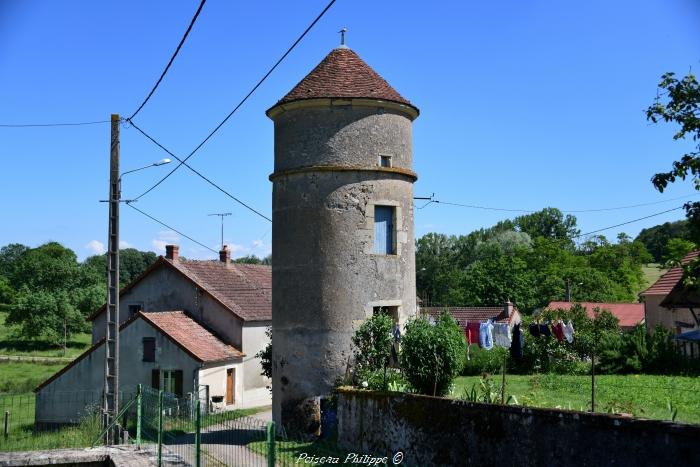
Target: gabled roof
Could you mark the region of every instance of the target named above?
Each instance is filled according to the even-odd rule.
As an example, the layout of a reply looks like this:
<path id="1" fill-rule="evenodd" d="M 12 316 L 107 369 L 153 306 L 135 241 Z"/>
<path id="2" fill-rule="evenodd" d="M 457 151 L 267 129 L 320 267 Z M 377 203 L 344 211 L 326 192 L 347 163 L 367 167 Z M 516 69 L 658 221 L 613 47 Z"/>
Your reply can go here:
<path id="1" fill-rule="evenodd" d="M 138 319 L 142 319 L 167 337 L 175 344 L 197 361 L 205 363 L 241 358 L 245 356 L 241 351 L 223 341 L 218 336 L 195 321 L 182 311 L 165 311 L 167 312 L 137 313 L 122 324 L 119 328 L 120 332 Z M 35 388 L 33 392 L 37 392 L 59 377 L 105 343 L 104 338 L 97 342 L 63 368 Z"/>
<path id="2" fill-rule="evenodd" d="M 368 65 L 353 51 L 346 47 L 342 46 L 333 50 L 304 78 L 274 106 L 300 100 L 327 98 L 357 98 L 378 99 L 394 102 L 412 107 L 417 111 L 419 110 L 396 91 L 377 73 Z"/>
<path id="3" fill-rule="evenodd" d="M 681 280 L 683 275 L 683 271 L 681 267 L 672 268 L 663 275 L 653 284 L 639 295 L 645 296 L 648 295 L 668 295 Z M 685 264 L 698 257 L 700 251 L 693 251 L 684 257 L 681 264 Z"/>
<path id="4" fill-rule="evenodd" d="M 120 290 L 120 297 L 133 288 L 153 271 L 160 267 L 169 267 L 178 272 L 200 289 L 209 295 L 243 321 L 270 321 L 272 317 L 271 286 L 271 266 L 233 263 L 227 265 L 219 261 L 202 261 L 178 259 L 171 260 L 161 256 L 137 278 Z M 107 308 L 103 305 L 87 319 L 93 320 Z"/>
<path id="5" fill-rule="evenodd" d="M 194 320 L 182 311 L 169 311 L 163 312 L 139 313 L 140 317 L 170 338 L 173 342 L 200 362 L 212 362 L 237 358 L 241 358 L 245 355 L 233 346 L 226 343 L 212 331 L 206 328 Z"/>
<path id="6" fill-rule="evenodd" d="M 586 309 L 587 314 L 590 318 L 594 318 L 594 308 L 598 308 L 602 310 L 607 310 L 619 320 L 619 326 L 622 328 L 631 328 L 643 322 L 645 318 L 644 303 L 610 303 L 588 302 L 573 302 L 553 301 L 548 304 L 547 308 L 551 310 L 563 309 L 568 311 L 574 304 L 578 303 Z"/>
<path id="7" fill-rule="evenodd" d="M 443 311 L 448 311 L 462 326 L 468 321 L 477 321 L 484 322 L 490 319 L 494 320 L 495 322 L 509 324 L 518 310 L 514 307 L 510 317 L 506 316 L 503 306 L 500 307 L 421 307 L 421 311 L 423 311 L 431 316 L 436 317 L 440 315 Z"/>

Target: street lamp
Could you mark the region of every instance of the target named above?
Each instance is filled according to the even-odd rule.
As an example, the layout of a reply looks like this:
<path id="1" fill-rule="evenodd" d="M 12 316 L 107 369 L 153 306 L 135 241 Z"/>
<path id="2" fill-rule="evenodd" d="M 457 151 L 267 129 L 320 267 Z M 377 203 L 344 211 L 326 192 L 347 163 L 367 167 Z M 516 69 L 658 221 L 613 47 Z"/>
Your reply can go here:
<path id="1" fill-rule="evenodd" d="M 112 115 L 112 139 L 110 159 L 109 210 L 108 241 L 108 264 L 107 279 L 108 291 L 105 324 L 105 362 L 103 408 L 104 425 L 107 445 L 112 444 L 117 438 L 118 431 L 116 418 L 119 411 L 119 258 L 119 205 L 121 201 L 121 178 L 127 174 L 153 167 L 171 163 L 170 159 L 163 159 L 148 165 L 124 172 L 119 175 L 119 124 L 120 120 L 118 115 Z"/>

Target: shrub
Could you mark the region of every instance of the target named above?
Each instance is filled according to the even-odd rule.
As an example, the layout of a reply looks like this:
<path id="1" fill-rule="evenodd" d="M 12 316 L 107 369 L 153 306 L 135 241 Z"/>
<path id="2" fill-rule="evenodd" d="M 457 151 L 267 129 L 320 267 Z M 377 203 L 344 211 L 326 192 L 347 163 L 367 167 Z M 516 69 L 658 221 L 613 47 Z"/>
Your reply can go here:
<path id="1" fill-rule="evenodd" d="M 510 350 L 503 348 L 495 347 L 491 350 L 486 350 L 472 345 L 469 351 L 469 359 L 465 359 L 465 365 L 461 375 L 468 376 L 473 376 L 480 375 L 484 373 L 492 374 L 496 374 L 502 371 L 503 360 L 504 354 L 508 354 Z M 511 365 L 508 363 L 508 367 Z"/>
<path id="2" fill-rule="evenodd" d="M 389 382 L 394 380 L 395 371 L 386 371 L 391 355 L 393 319 L 385 313 L 378 313 L 362 324 L 352 337 L 354 347 L 355 367 L 355 379 L 357 383 L 367 382 L 370 389 L 381 390 L 386 390 Z"/>
<path id="3" fill-rule="evenodd" d="M 454 319 L 447 313 L 443 313 L 438 318 L 435 324 L 430 324 L 425 318 L 418 318 L 408 322 L 402 340 L 400 360 L 405 377 L 416 391 L 424 394 L 443 395 L 449 392 L 450 386 L 454 379 L 464 367 L 466 352 L 466 344 L 463 332 Z"/>

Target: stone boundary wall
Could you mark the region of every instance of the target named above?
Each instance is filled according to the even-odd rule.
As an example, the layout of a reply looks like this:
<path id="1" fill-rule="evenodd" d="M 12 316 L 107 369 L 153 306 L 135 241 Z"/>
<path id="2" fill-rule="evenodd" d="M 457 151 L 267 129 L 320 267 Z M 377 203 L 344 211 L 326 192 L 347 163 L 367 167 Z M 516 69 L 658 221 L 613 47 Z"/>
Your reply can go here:
<path id="1" fill-rule="evenodd" d="M 613 415 L 511 406 L 490 405 L 436 397 L 399 393 L 390 394 L 341 388 L 338 393 L 338 442 L 346 450 L 379 457 L 386 456 L 388 465 L 393 465 L 392 458 L 399 451 L 403 453 L 402 466 L 551 466 L 555 465 L 576 466 L 700 466 L 700 426 L 652 420 L 643 420 Z"/>

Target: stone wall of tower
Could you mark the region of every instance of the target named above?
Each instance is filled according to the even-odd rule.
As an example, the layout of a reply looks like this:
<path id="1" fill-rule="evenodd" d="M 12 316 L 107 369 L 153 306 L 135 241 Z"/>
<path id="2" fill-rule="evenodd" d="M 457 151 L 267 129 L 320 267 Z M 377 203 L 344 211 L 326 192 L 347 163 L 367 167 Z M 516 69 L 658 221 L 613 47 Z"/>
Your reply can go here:
<path id="1" fill-rule="evenodd" d="M 376 107 L 344 105 L 300 108 L 289 110 L 275 116 L 275 172 L 271 177 L 273 184 L 273 256 L 272 260 L 273 328 L 273 417 L 278 423 L 313 432 L 318 416 L 314 398 L 330 393 L 336 382 L 344 376 L 352 353 L 351 336 L 363 321 L 372 316 L 374 307 L 396 307 L 401 324 L 415 314 L 415 267 L 413 211 L 412 122 L 404 113 L 383 108 L 379 102 Z M 394 207 L 396 255 L 374 254 L 374 209 L 377 205 Z M 391 156 L 391 168 L 380 167 L 380 155 Z"/>

